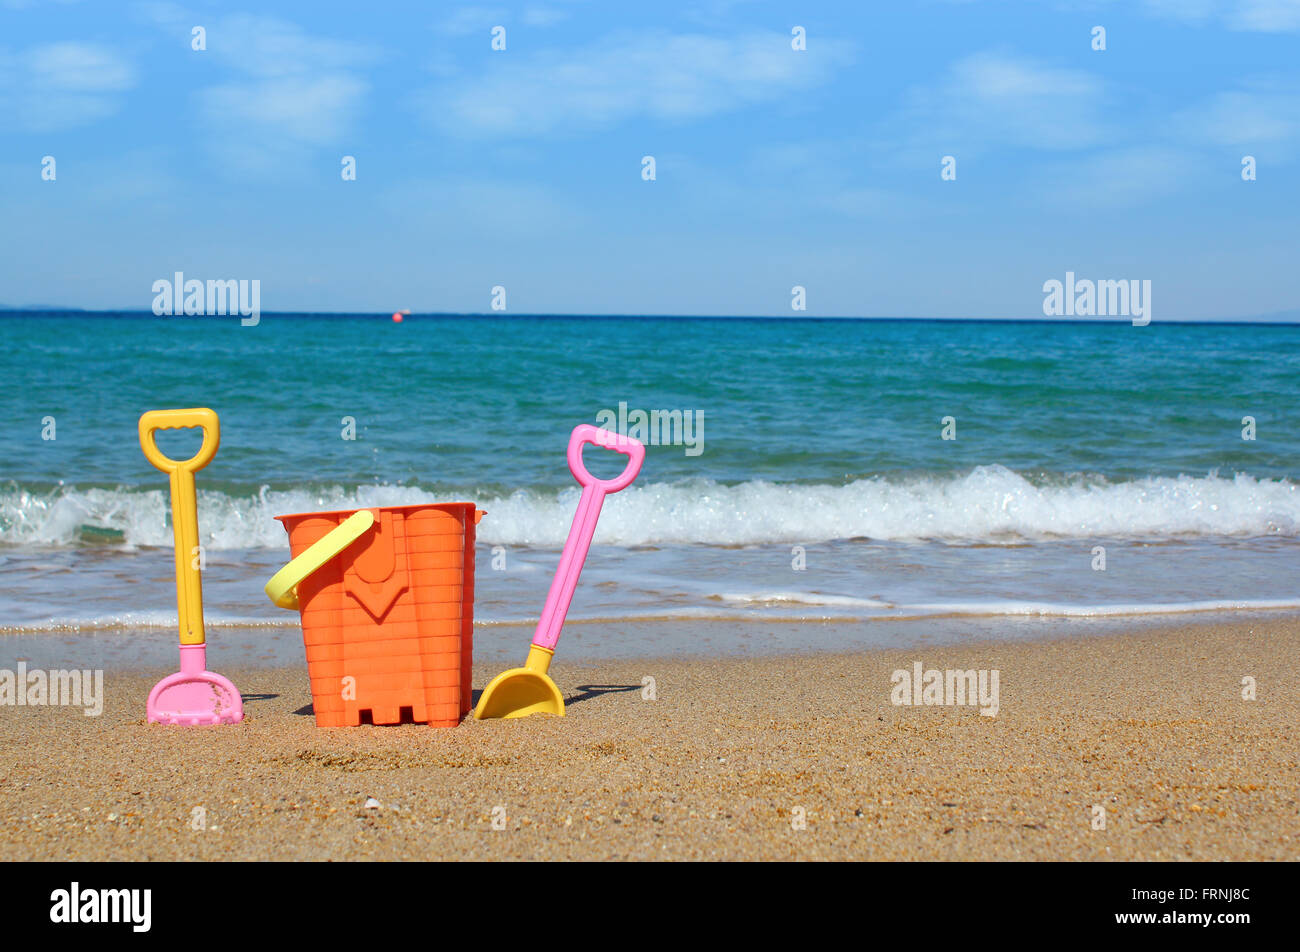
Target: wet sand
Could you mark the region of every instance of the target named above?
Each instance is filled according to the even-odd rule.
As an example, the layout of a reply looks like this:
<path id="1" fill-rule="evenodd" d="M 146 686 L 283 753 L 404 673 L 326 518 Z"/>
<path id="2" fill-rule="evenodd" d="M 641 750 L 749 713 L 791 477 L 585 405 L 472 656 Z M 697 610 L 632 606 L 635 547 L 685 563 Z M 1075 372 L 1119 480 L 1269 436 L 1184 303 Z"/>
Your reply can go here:
<path id="1" fill-rule="evenodd" d="M 1240 624 L 1188 625 L 1058 641 L 931 646 L 901 651 L 720 660 L 630 660 L 580 666 L 558 657 L 551 672 L 568 699 L 568 717 L 466 723 L 448 731 L 415 726 L 320 730 L 313 725 L 305 667 L 224 669 L 246 696 L 246 721 L 237 727 L 167 728 L 144 722 L 144 697 L 162 670 L 130 674 L 109 670 L 102 716 L 67 707 L 0 707 L 0 859 L 168 860 L 533 859 L 1194 859 L 1295 860 L 1300 853 L 1300 620 L 1277 618 Z M 924 668 L 998 670 L 999 711 L 991 718 L 974 706 L 895 706 L 891 673 Z M 480 688 L 502 665 L 477 665 L 474 684 Z M 1257 699 L 1243 700 L 1243 677 L 1255 678 Z"/>

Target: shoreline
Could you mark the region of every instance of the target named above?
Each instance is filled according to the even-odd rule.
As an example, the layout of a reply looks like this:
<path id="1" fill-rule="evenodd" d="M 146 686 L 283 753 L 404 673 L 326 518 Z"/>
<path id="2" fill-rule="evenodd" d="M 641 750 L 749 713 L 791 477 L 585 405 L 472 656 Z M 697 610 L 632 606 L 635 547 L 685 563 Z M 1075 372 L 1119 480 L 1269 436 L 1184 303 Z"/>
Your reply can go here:
<path id="1" fill-rule="evenodd" d="M 242 725 L 202 729 L 164 728 L 144 721 L 144 697 L 158 672 L 111 673 L 102 717 L 57 707 L 0 707 L 0 859 L 309 860 L 388 859 L 872 859 L 1295 860 L 1300 853 L 1300 619 L 1151 627 L 1098 637 L 924 645 L 903 649 L 702 660 L 641 658 L 577 664 L 558 655 L 551 673 L 566 696 L 567 717 L 481 722 L 440 730 L 420 725 L 321 730 L 314 726 L 305 667 L 220 667 L 247 697 Z M 892 674 L 923 668 L 998 670 L 999 712 L 984 717 L 977 706 L 894 706 Z M 475 664 L 474 683 L 479 690 L 502 665 Z M 1255 678 L 1256 700 L 1242 700 L 1244 677 Z M 1105 809 L 1105 829 L 1095 829 L 1097 806 Z M 656 699 L 642 697 L 653 677 Z"/>
<path id="2" fill-rule="evenodd" d="M 911 618 L 673 618 L 614 621 L 580 619 L 568 622 L 556 663 L 582 665 L 663 660 L 696 663 L 753 658 L 810 658 L 887 651 L 912 651 L 935 647 L 1015 645 L 1116 637 L 1174 628 L 1247 628 L 1267 624 L 1300 624 L 1300 611 L 1285 609 L 1086 616 L 993 615 L 936 615 Z M 106 672 L 167 673 L 175 668 L 177 641 L 174 623 L 166 626 L 0 631 L 0 670 L 18 663 L 49 669 L 103 668 Z M 303 637 L 297 616 L 286 616 L 283 625 L 208 624 L 209 663 L 213 669 L 301 669 L 306 679 Z M 475 622 L 474 663 L 498 669 L 521 663 L 537 620 L 514 623 Z"/>

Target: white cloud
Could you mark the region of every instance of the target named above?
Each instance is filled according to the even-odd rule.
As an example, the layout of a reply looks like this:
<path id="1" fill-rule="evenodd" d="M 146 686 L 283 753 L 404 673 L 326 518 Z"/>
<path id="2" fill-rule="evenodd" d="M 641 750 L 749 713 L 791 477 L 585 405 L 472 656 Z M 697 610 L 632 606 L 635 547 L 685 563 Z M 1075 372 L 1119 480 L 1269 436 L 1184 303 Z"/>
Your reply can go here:
<path id="1" fill-rule="evenodd" d="M 357 43 L 309 34 L 295 24 L 267 16 L 241 14 L 222 18 L 207 30 L 207 51 L 225 63 L 249 75 L 261 77 L 303 76 L 307 74 L 322 75 L 368 64 L 374 60 L 376 51 Z"/>
<path id="2" fill-rule="evenodd" d="M 1217 15 L 1222 4 L 1222 0 L 1143 0 L 1142 5 L 1148 12 L 1158 17 L 1180 20 L 1200 24 L 1208 21 Z"/>
<path id="3" fill-rule="evenodd" d="M 121 107 L 122 95 L 136 84 L 136 73 L 131 64 L 112 48 L 98 44 L 64 41 L 36 46 L 15 54 L 0 53 L 0 115 L 15 125 L 38 131 L 61 129 L 112 116 Z"/>
<path id="4" fill-rule="evenodd" d="M 1291 161 L 1300 143 L 1300 89 L 1275 80 L 1256 80 L 1203 99 L 1176 112 L 1162 111 L 1137 124 L 1124 120 L 1126 112 L 1108 113 L 1107 107 L 1123 100 L 1121 90 L 1090 73 L 1051 66 L 1014 54 L 983 52 L 957 61 L 936 82 L 910 91 L 905 108 L 882 123 L 875 141 L 887 145 L 904 167 L 931 162 L 937 170 L 940 154 L 954 154 L 959 162 L 1001 149 L 1027 157 L 1033 151 L 1059 154 L 1060 160 L 1024 159 L 1027 191 L 1037 202 L 1077 206 L 1136 206 L 1204 185 L 1206 171 L 1222 167 L 1223 158 L 1209 150 L 1230 146 L 1249 154 L 1268 155 L 1273 164 Z"/>
<path id="5" fill-rule="evenodd" d="M 571 15 L 570 11 L 551 6 L 529 6 L 524 11 L 522 18 L 524 23 L 530 26 L 541 27 L 548 27 L 567 20 Z"/>
<path id="6" fill-rule="evenodd" d="M 280 136 L 299 144 L 319 146 L 339 141 L 348 129 L 367 88 L 364 82 L 345 73 L 313 76 L 291 76 L 217 85 L 204 89 L 200 94 L 200 100 L 210 121 L 233 126 L 247 124 L 258 127 L 261 133 Z"/>
<path id="7" fill-rule="evenodd" d="M 1210 144 L 1249 147 L 1289 141 L 1300 137 L 1300 95 L 1277 92 L 1233 91 L 1218 94 L 1194 109 L 1180 114 L 1177 121 L 1193 137 Z"/>
<path id="8" fill-rule="evenodd" d="M 230 77 L 199 90 L 196 95 L 204 127 L 213 138 L 213 150 L 223 163 L 251 171 L 270 170 L 278 164 L 300 161 L 305 150 L 343 142 L 353 126 L 370 86 L 360 69 L 374 61 L 379 52 L 363 44 L 308 33 L 294 23 L 268 16 L 240 14 L 214 18 L 192 13 L 170 3 L 155 3 L 140 8 L 149 19 L 173 32 L 182 27 L 187 44 L 190 25 L 203 25 L 206 31 L 206 50 L 192 55 L 208 57 L 231 73 Z"/>
<path id="9" fill-rule="evenodd" d="M 1246 80 L 1236 89 L 1217 93 L 1175 113 L 1165 125 L 1168 136 L 1195 149 L 1212 151 L 1210 162 L 1217 164 L 1223 162 L 1223 150 L 1230 149 L 1237 155 L 1253 155 L 1262 163 L 1276 166 L 1293 163 L 1300 154 L 1300 86 L 1269 77 Z"/>
<path id="10" fill-rule="evenodd" d="M 1138 146 L 1118 148 L 1078 158 L 1072 158 L 1036 169 L 1029 192 L 1037 204 L 1070 206 L 1081 209 L 1109 208 L 1147 204 L 1199 184 L 1197 177 L 1204 174 L 1205 165 L 1184 149 L 1161 146 Z"/>
<path id="11" fill-rule="evenodd" d="M 140 0 L 132 5 L 133 13 L 139 18 L 158 26 L 173 27 L 185 24 L 193 25 L 197 22 L 187 10 L 172 0 Z"/>
<path id="12" fill-rule="evenodd" d="M 478 5 L 462 6 L 435 26 L 438 32 L 451 36 L 466 36 L 481 31 L 486 38 L 493 26 L 505 24 L 507 13 L 499 7 L 489 7 Z"/>
<path id="13" fill-rule="evenodd" d="M 1143 7 L 1154 15 L 1199 25 L 1220 21 L 1233 30 L 1260 32 L 1287 32 L 1300 30 L 1300 0 L 1144 0 Z"/>
<path id="14" fill-rule="evenodd" d="M 35 48 L 28 56 L 33 82 L 38 88 L 82 92 L 113 92 L 126 90 L 134 84 L 134 73 L 131 67 L 114 52 L 104 47 L 74 42 L 58 42 Z"/>
<path id="15" fill-rule="evenodd" d="M 912 90 L 902 120 L 908 131 L 904 136 L 927 148 L 966 154 L 1000 146 L 1061 150 L 1082 148 L 1099 142 L 1105 135 L 1101 112 L 1104 90 L 1101 80 L 1091 73 L 1046 65 L 1030 58 L 995 52 L 980 52 L 957 61 L 939 83 Z"/>
<path id="16" fill-rule="evenodd" d="M 1235 5 L 1226 18 L 1229 26 L 1235 29 L 1268 32 L 1284 32 L 1300 30 L 1300 0 L 1243 0 Z"/>
<path id="17" fill-rule="evenodd" d="M 655 33 L 614 35 L 584 47 L 546 50 L 530 55 L 517 54 L 474 77 L 453 81 L 434 90 L 427 100 L 430 115 L 450 132 L 492 135 L 536 135 L 567 128 L 589 128 L 639 117 L 669 120 L 697 119 L 758 103 L 782 99 L 825 82 L 837 66 L 849 59 L 848 43 L 827 39 L 805 52 L 794 52 L 785 33 L 750 33 L 733 36 Z"/>
<path id="18" fill-rule="evenodd" d="M 0 0 L 0 6 L 13 10 L 22 10 L 29 9 L 37 5 L 40 0 Z M 53 0 L 60 5 L 69 5 L 82 2 L 82 0 Z"/>

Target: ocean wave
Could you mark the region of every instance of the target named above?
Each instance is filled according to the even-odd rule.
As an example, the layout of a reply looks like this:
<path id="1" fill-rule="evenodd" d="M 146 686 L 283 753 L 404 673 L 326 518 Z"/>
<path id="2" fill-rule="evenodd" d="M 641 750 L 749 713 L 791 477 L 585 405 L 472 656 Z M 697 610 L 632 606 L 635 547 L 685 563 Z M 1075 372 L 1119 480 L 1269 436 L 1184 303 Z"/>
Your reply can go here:
<path id="1" fill-rule="evenodd" d="M 664 544 L 754 545 L 767 543 L 806 544 L 845 539 L 1004 544 L 1067 538 L 1161 539 L 1300 535 L 1300 484 L 1284 479 L 1258 479 L 1248 475 L 1156 477 L 1117 482 L 1081 477 L 1036 483 L 1000 465 L 988 465 L 958 476 L 897 478 L 867 477 L 841 485 L 792 484 L 757 481 L 728 485 L 701 479 L 630 487 L 607 503 L 594 542 L 625 546 Z M 44 494 L 16 488 L 0 492 L 0 545 L 23 547 L 72 547 L 88 545 L 171 546 L 166 491 L 64 487 Z M 273 517 L 279 514 L 471 499 L 411 487 L 371 485 L 350 489 L 262 491 L 247 498 L 199 490 L 201 540 L 210 550 L 285 549 L 287 536 Z M 557 493 L 522 491 L 506 496 L 472 499 L 489 514 L 479 526 L 479 540 L 489 545 L 562 546 L 579 496 L 575 488 Z"/>
<path id="2" fill-rule="evenodd" d="M 891 603 L 874 599 L 812 592 L 785 591 L 781 592 L 721 593 L 710 597 L 716 600 L 731 604 L 761 606 L 805 606 L 835 607 L 849 609 L 886 609 L 896 607 Z"/>

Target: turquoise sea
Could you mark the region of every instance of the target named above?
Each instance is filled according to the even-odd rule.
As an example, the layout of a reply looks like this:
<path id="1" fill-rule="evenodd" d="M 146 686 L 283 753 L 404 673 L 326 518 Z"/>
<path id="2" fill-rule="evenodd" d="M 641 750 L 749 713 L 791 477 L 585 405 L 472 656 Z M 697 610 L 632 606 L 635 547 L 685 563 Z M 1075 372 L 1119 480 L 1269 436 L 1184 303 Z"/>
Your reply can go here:
<path id="1" fill-rule="evenodd" d="M 293 633 L 297 618 L 270 605 L 260 588 L 288 553 L 279 513 L 465 499 L 488 511 L 479 528 L 478 621 L 517 648 L 538 614 L 578 497 L 564 454 L 572 426 L 664 410 L 656 435 L 675 445 L 652 445 L 636 485 L 608 501 L 573 609 L 570 652 L 757 651 L 867 645 L 920 637 L 1013 636 L 1032 623 L 1300 611 L 1300 326 L 1097 323 L 518 317 L 267 314 L 247 328 L 236 318 L 12 312 L 0 318 L 0 631 L 22 639 L 53 630 L 111 637 L 156 630 L 161 644 L 175 620 L 166 478 L 146 463 L 135 436 L 138 416 L 150 408 L 211 406 L 222 418 L 221 451 L 198 478 L 208 626 Z M 655 632 L 699 630 L 710 621 L 763 637 L 655 638 Z M 162 446 L 179 457 L 198 446 L 194 434 L 170 434 Z M 816 628 L 787 622 L 834 620 L 835 636 L 821 645 Z"/>

